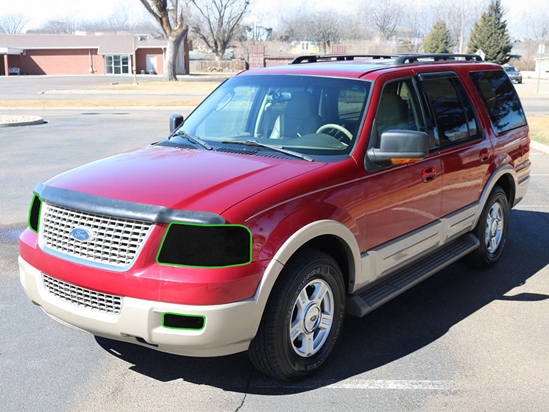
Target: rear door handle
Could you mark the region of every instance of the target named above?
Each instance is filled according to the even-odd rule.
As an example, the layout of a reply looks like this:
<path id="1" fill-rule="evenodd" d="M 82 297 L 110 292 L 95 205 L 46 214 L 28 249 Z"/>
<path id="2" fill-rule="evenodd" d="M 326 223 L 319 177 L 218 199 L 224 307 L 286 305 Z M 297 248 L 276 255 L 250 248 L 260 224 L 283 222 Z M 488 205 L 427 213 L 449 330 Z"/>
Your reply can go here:
<path id="1" fill-rule="evenodd" d="M 436 178 L 436 168 L 431 166 L 422 170 L 422 181 L 426 183 L 432 181 Z"/>

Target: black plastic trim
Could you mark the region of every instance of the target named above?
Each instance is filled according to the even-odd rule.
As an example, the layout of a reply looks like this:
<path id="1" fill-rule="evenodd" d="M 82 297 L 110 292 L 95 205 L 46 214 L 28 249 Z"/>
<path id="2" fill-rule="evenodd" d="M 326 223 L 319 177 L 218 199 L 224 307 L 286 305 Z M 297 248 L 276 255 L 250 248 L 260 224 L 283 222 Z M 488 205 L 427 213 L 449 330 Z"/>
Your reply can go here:
<path id="1" fill-rule="evenodd" d="M 422 64 L 436 62 L 482 62 L 483 60 L 480 56 L 473 54 L 434 53 L 414 53 L 412 54 L 339 54 L 317 55 L 304 55 L 296 57 L 290 64 L 313 63 L 320 61 L 346 61 L 358 58 L 378 60 L 386 60 L 395 59 L 391 64 L 396 66 L 410 64 Z M 427 61 L 424 59 L 432 59 Z"/>
<path id="2" fill-rule="evenodd" d="M 214 213 L 198 211 L 177 210 L 165 207 L 126 201 L 99 196 L 84 193 L 66 189 L 47 186 L 41 183 L 35 187 L 34 193 L 39 195 L 41 200 L 47 203 L 68 208 L 90 213 L 151 222 L 156 223 L 162 223 L 183 222 L 201 224 L 222 224 L 226 223 L 225 219 L 221 216 Z"/>

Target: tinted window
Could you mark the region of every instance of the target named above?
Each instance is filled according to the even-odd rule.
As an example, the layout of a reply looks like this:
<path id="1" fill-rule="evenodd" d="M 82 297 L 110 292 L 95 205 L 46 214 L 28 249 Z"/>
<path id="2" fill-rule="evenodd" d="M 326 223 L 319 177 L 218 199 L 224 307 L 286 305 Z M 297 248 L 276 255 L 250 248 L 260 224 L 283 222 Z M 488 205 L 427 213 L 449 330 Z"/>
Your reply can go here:
<path id="1" fill-rule="evenodd" d="M 488 72 L 472 72 L 470 75 L 486 106 L 490 117 L 496 131 L 499 133 L 522 126 L 526 124 L 526 119 L 518 96 L 515 89 L 507 75 L 501 71 L 492 71 Z"/>
<path id="2" fill-rule="evenodd" d="M 384 86 L 377 111 L 376 116 L 376 123 L 378 135 L 390 129 L 404 130 L 425 131 L 425 127 L 422 113 L 419 104 L 416 90 L 411 79 L 406 79 L 388 83 Z"/>
<path id="3" fill-rule="evenodd" d="M 478 129 L 476 117 L 470 101 L 462 85 L 457 78 L 442 78 L 424 79 L 423 84 L 428 99 L 434 113 L 436 124 L 436 131 L 441 146 L 471 138 L 478 137 Z"/>

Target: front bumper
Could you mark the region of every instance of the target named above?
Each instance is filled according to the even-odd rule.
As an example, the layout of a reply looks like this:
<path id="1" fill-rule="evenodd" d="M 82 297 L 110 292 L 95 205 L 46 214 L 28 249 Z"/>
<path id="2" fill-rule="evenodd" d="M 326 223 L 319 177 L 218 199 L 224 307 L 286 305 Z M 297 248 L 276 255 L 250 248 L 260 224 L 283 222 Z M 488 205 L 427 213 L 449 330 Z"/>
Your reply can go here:
<path id="1" fill-rule="evenodd" d="M 214 305 L 186 305 L 123 297 L 119 313 L 106 313 L 70 302 L 51 293 L 45 286 L 42 272 L 19 257 L 20 279 L 25 292 L 31 301 L 41 307 L 49 316 L 62 323 L 90 333 L 94 335 L 137 344 L 165 352 L 191 356 L 220 356 L 245 351 L 256 333 L 261 319 L 263 308 L 255 298 L 226 304 Z M 205 317 L 204 325 L 200 330 L 167 328 L 163 324 L 163 317 L 165 313 Z"/>

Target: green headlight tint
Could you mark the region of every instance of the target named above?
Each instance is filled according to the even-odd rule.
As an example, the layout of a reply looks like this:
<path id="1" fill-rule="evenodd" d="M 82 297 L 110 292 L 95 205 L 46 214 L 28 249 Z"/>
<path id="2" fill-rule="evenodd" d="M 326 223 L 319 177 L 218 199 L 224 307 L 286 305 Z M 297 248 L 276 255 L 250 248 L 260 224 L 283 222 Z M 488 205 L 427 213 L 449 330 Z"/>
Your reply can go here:
<path id="1" fill-rule="evenodd" d="M 181 223 L 170 223 L 157 257 L 158 264 L 203 267 L 222 267 L 244 265 L 251 262 L 251 233 L 247 227 L 240 225 L 200 225 Z"/>
<path id="2" fill-rule="evenodd" d="M 41 205 L 41 201 L 38 195 L 34 195 L 34 197 L 29 210 L 28 223 L 29 228 L 35 232 L 38 232 L 39 228 L 39 221 Z"/>

